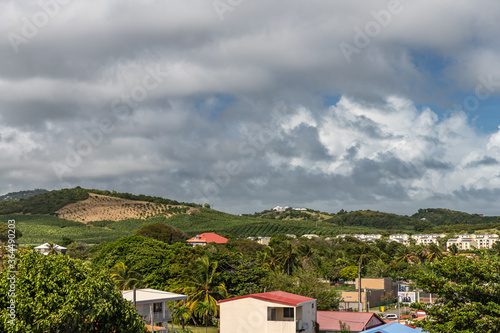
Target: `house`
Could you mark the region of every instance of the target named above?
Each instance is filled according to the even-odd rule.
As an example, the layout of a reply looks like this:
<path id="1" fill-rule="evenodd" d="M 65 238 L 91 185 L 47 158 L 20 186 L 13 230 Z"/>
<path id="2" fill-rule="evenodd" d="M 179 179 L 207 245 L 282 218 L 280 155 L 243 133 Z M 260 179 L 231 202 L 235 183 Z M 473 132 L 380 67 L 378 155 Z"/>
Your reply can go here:
<path id="1" fill-rule="evenodd" d="M 35 251 L 36 251 L 45 255 L 48 255 L 51 250 L 55 251 L 57 253 L 65 253 L 67 249 L 68 248 L 55 244 L 44 243 L 44 244 L 34 247 Z"/>
<path id="2" fill-rule="evenodd" d="M 365 333 L 411 333 L 422 332 L 421 329 L 415 328 L 395 322 L 393 322 L 367 330 Z"/>
<path id="3" fill-rule="evenodd" d="M 304 235 L 300 236 L 308 239 L 319 238 L 319 236 L 315 234 L 302 234 Z"/>
<path id="4" fill-rule="evenodd" d="M 372 312 L 361 312 L 327 311 L 317 311 L 317 321 L 319 325 L 319 333 L 333 333 L 341 330 L 340 323 L 341 322 L 349 328 L 350 332 L 361 332 L 371 328 L 377 327 L 385 324 L 385 322 L 376 314 Z"/>
<path id="5" fill-rule="evenodd" d="M 269 333 L 294 333 L 298 332 L 307 333 L 314 333 L 314 323 L 317 322 L 316 303 L 316 299 L 281 291 L 253 294 L 236 297 L 219 301 L 220 309 L 220 333 L 250 332 Z"/>
<path id="6" fill-rule="evenodd" d="M 214 233 L 204 233 L 196 236 L 187 240 L 186 242 L 191 245 L 193 246 L 202 245 L 206 245 L 211 242 L 219 244 L 223 244 L 227 242 L 229 240 L 228 239 L 218 235 Z"/>
<path id="7" fill-rule="evenodd" d="M 173 302 L 174 307 L 176 301 L 185 300 L 189 297 L 186 295 L 179 294 L 152 289 L 137 289 L 135 292 L 135 305 L 139 314 L 143 317 L 145 324 L 151 325 L 151 321 L 156 326 L 165 327 L 165 332 L 168 323 L 171 319 L 170 314 L 171 310 L 168 310 L 168 302 Z M 123 297 L 134 304 L 134 290 L 127 290 L 122 291 Z"/>

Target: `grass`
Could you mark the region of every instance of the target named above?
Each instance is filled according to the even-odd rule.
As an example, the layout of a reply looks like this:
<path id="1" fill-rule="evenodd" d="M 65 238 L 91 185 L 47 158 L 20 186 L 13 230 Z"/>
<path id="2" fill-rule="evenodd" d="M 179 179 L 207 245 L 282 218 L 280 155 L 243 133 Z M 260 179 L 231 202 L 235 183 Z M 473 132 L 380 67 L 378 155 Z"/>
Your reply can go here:
<path id="1" fill-rule="evenodd" d="M 193 332 L 194 333 L 205 333 L 205 327 L 203 326 L 186 326 L 186 327 L 191 329 Z M 218 333 L 218 331 L 217 327 L 208 327 L 207 333 Z M 176 325 L 175 327 L 177 327 Z"/>

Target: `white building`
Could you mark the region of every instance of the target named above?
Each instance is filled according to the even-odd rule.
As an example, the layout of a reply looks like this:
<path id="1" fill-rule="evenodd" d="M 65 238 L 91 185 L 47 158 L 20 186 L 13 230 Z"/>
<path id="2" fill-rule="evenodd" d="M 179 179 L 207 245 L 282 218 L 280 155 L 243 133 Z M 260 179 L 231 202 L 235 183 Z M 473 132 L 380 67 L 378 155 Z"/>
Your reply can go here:
<path id="1" fill-rule="evenodd" d="M 499 236 L 496 234 L 457 234 L 455 238 L 450 238 L 447 242 L 447 247 L 448 251 L 452 245 L 456 245 L 459 250 L 469 250 L 473 248 L 482 249 L 482 248 L 489 249 L 499 240 Z"/>
<path id="2" fill-rule="evenodd" d="M 139 314 L 143 317 L 145 324 L 151 324 L 152 321 L 155 326 L 165 327 L 165 331 L 171 318 L 170 314 L 172 310 L 168 310 L 168 302 L 173 302 L 172 306 L 175 306 L 175 302 L 181 300 L 186 300 L 189 296 L 152 289 L 137 289 L 135 295 L 135 305 Z M 134 290 L 126 290 L 122 291 L 123 297 L 134 304 Z"/>
<path id="3" fill-rule="evenodd" d="M 256 294 L 251 294 L 219 301 L 220 309 L 220 333 L 250 332 L 269 333 L 294 333 L 298 332 L 307 333 L 314 333 L 314 324 L 317 320 L 316 299 L 280 291 Z"/>
<path id="4" fill-rule="evenodd" d="M 429 245 L 432 243 L 439 245 L 439 239 L 442 238 L 446 237 L 446 234 L 442 233 L 440 234 L 418 234 L 412 235 L 412 237 L 411 238 L 415 240 L 415 244 L 418 245 L 422 244 L 425 245 Z"/>
<path id="5" fill-rule="evenodd" d="M 65 253 L 67 249 L 68 248 L 55 244 L 45 243 L 34 248 L 35 250 L 36 251 L 45 255 L 47 255 L 51 253 Z"/>
<path id="6" fill-rule="evenodd" d="M 393 234 L 389 236 L 389 241 L 392 242 L 397 242 L 405 245 L 409 245 L 410 244 L 409 241 L 410 239 L 408 234 Z"/>

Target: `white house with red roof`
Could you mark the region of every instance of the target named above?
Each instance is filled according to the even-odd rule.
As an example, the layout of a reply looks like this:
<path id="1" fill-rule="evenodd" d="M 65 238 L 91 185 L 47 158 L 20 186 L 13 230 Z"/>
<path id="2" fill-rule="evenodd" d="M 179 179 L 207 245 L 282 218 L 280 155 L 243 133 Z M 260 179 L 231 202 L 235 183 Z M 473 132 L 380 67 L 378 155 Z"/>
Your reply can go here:
<path id="1" fill-rule="evenodd" d="M 298 332 L 309 333 L 314 333 L 314 327 L 317 321 L 316 303 L 316 299 L 281 291 L 253 294 L 231 298 L 219 301 L 220 309 L 220 333 L 239 333 L 247 332 L 270 333 L 294 333 Z"/>
<path id="2" fill-rule="evenodd" d="M 202 245 L 206 245 L 209 243 L 213 242 L 219 244 L 223 244 L 227 242 L 228 240 L 227 238 L 220 236 L 214 233 L 205 233 L 194 236 L 196 237 L 191 238 L 186 241 L 189 244 L 193 246 Z"/>
<path id="3" fill-rule="evenodd" d="M 318 311 L 317 316 L 317 321 L 319 325 L 319 331 L 322 333 L 332 333 L 342 330 L 340 323 L 341 322 L 349 328 L 350 332 L 362 332 L 372 328 L 386 324 L 378 315 L 372 312 L 356 312 L 334 311 Z"/>

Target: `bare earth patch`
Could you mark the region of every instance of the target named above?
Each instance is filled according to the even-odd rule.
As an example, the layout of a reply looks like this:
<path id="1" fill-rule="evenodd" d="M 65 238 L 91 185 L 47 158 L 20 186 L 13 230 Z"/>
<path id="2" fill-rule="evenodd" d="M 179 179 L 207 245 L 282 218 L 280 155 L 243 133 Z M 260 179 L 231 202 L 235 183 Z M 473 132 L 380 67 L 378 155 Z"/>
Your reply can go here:
<path id="1" fill-rule="evenodd" d="M 58 217 L 74 221 L 86 223 L 90 221 L 101 221 L 105 220 L 116 221 L 127 219 L 145 219 L 149 217 L 160 216 L 169 217 L 176 213 L 171 210 L 186 208 L 188 214 L 194 209 L 190 207 L 159 204 L 143 201 L 137 201 L 124 199 L 102 195 L 90 193 L 88 199 L 67 205 L 56 212 Z"/>

